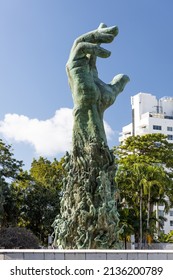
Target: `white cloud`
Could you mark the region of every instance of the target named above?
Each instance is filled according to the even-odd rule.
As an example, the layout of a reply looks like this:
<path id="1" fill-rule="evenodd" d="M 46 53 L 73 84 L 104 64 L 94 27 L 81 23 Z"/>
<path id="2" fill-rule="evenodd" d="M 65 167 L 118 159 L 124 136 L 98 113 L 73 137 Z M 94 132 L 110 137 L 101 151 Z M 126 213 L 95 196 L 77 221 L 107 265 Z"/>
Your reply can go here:
<path id="1" fill-rule="evenodd" d="M 104 122 L 104 126 L 107 139 L 107 140 L 111 140 L 115 134 L 115 132 L 111 127 L 105 120 Z"/>
<path id="2" fill-rule="evenodd" d="M 59 153 L 63 153 L 66 151 L 71 149 L 72 134 L 73 120 L 72 113 L 72 109 L 66 108 L 61 108 L 56 111 L 54 116 L 47 120 L 29 119 L 27 116 L 15 114 L 6 114 L 4 120 L 0 122 L 0 133 L 6 138 L 18 142 L 26 142 L 32 145 L 38 155 L 47 156 L 55 156 Z M 114 132 L 108 123 L 104 121 L 105 130 L 107 135 L 108 140 L 110 140 L 114 134 Z"/>

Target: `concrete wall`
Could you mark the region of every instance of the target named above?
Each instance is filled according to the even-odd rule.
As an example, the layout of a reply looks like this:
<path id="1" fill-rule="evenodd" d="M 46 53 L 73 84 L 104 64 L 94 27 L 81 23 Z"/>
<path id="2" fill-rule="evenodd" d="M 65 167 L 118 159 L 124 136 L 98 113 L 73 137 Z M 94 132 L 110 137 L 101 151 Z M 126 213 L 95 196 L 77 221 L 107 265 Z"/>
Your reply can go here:
<path id="1" fill-rule="evenodd" d="M 173 260 L 173 251 L 168 251 L 140 250 L 131 251 L 123 250 L 120 251 L 116 250 L 89 250 L 33 250 L 6 250 L 0 249 L 0 260 Z"/>

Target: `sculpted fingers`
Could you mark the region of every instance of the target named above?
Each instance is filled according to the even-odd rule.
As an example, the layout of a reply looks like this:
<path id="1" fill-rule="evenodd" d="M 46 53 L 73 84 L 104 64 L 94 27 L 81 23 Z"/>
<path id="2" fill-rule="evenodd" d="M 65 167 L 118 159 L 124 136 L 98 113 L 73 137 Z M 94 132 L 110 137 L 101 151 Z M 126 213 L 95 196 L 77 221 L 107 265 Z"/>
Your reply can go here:
<path id="1" fill-rule="evenodd" d="M 96 44 L 107 43 L 111 43 L 113 41 L 114 37 L 114 35 L 113 34 L 109 34 L 105 32 L 102 32 L 98 30 L 96 30 L 91 32 L 90 32 L 83 35 L 78 38 L 75 42 L 75 46 L 77 46 L 78 43 L 84 42 L 88 42 Z"/>
<path id="2" fill-rule="evenodd" d="M 121 92 L 122 92 L 125 86 L 130 80 L 128 76 L 123 74 L 119 74 L 115 76 L 111 82 L 110 85 L 113 90 L 114 94 L 117 95 Z"/>
<path id="3" fill-rule="evenodd" d="M 85 57 L 87 55 L 97 56 L 99 57 L 106 58 L 110 56 L 111 52 L 103 48 L 98 45 L 91 43 L 87 43 L 83 42 L 78 44 L 75 51 L 74 52 L 74 56 L 73 58 L 74 60 Z"/>
<path id="4" fill-rule="evenodd" d="M 111 43 L 114 39 L 114 38 L 118 33 L 118 28 L 117 26 L 107 27 L 105 24 L 101 23 L 97 29 L 93 31 L 87 33 L 83 35 L 76 39 L 71 50 L 70 56 L 68 62 L 72 67 L 85 66 L 86 64 L 84 63 L 82 66 L 82 61 L 88 63 L 88 61 L 90 65 L 93 69 L 95 67 L 96 59 L 97 55 L 99 57 L 106 58 L 110 56 L 111 52 L 101 47 L 100 48 L 100 44 L 105 43 Z M 78 60 L 83 59 L 80 61 Z"/>
<path id="5" fill-rule="evenodd" d="M 83 42 L 88 42 L 96 44 L 107 43 L 111 43 L 116 35 L 118 34 L 118 27 L 116 26 L 108 27 L 104 24 L 103 23 L 99 25 L 98 29 L 95 30 L 87 33 L 83 35 L 76 39 L 75 44 L 74 42 L 74 47 L 76 47 L 78 43 Z"/>
<path id="6" fill-rule="evenodd" d="M 101 23 L 98 28 L 98 31 L 106 34 L 112 34 L 114 37 L 117 36 L 117 35 L 119 31 L 117 26 L 114 26 L 108 27 L 103 23 Z"/>

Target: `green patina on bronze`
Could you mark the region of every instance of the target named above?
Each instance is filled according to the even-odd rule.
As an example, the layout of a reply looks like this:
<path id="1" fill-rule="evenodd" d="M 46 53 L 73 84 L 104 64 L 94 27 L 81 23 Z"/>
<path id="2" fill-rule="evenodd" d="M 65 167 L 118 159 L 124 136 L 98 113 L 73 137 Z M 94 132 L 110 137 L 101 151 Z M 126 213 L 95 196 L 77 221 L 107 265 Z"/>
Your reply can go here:
<path id="1" fill-rule="evenodd" d="M 58 247 L 64 249 L 100 249 L 119 248 L 119 233 L 121 230 L 118 225 L 119 220 L 116 205 L 116 187 L 114 182 L 115 170 L 114 157 L 107 144 L 103 121 L 103 115 L 105 110 L 114 103 L 117 96 L 122 91 L 129 80 L 128 76 L 121 74 L 115 76 L 110 84 L 105 83 L 99 79 L 96 67 L 96 57 L 106 58 L 110 56 L 110 52 L 101 47 L 101 43 L 111 43 L 119 32 L 117 26 L 109 27 L 102 23 L 97 29 L 83 35 L 76 39 L 72 47 L 66 67 L 70 86 L 72 92 L 74 105 L 73 115 L 74 119 L 72 152 L 66 154 L 64 167 L 67 171 L 68 176 L 64 179 L 63 186 L 63 197 L 61 203 L 61 213 L 57 216 L 53 225 L 55 234 L 54 244 Z"/>

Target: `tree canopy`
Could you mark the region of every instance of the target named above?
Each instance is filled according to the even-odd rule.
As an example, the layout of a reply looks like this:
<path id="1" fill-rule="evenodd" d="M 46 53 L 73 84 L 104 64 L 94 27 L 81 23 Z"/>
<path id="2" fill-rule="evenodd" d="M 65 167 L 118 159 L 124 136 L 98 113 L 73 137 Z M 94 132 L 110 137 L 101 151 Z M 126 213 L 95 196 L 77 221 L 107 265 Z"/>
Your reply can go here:
<path id="1" fill-rule="evenodd" d="M 115 180 L 120 193 L 121 200 L 119 204 L 120 220 L 124 225 L 127 225 L 127 234 L 136 233 L 136 240 L 143 242 L 139 239 L 146 234 L 154 235 L 156 228 L 155 224 L 156 218 L 154 211 L 154 206 L 156 203 L 165 204 L 165 212 L 173 205 L 173 194 L 172 190 L 173 186 L 172 176 L 173 158 L 173 145 L 168 142 L 163 134 L 149 134 L 141 136 L 134 136 L 127 138 L 125 142 L 115 149 L 116 161 L 118 167 Z M 166 198 L 169 197 L 169 205 Z M 126 234 L 126 229 L 123 233 Z"/>
<path id="2" fill-rule="evenodd" d="M 31 165 L 31 169 L 29 171 L 21 172 L 20 179 L 15 181 L 11 187 L 14 198 L 15 196 L 17 209 L 16 216 L 16 224 L 19 226 L 24 226 L 31 230 L 43 243 L 47 241 L 47 236 L 52 233 L 53 229 L 51 226 L 56 216 L 59 212 L 62 182 L 62 180 L 65 175 L 63 167 L 63 159 L 59 161 L 55 160 L 52 162 L 42 157 L 41 156 L 38 160 L 34 159 Z"/>
<path id="3" fill-rule="evenodd" d="M 58 160 L 54 159 L 52 162 L 45 158 L 41 157 L 38 159 L 33 159 L 30 170 L 26 171 L 22 170 L 23 162 L 15 159 L 13 154 L 11 145 L 7 145 L 0 139 L 0 228 L 10 227 L 8 226 L 16 227 L 16 226 L 29 228 L 42 242 L 42 243 L 47 242 L 47 236 L 53 232 L 53 228 L 51 226 L 56 216 L 59 212 L 60 205 L 62 181 L 65 175 L 65 172 L 63 167 L 64 159 Z"/>
<path id="4" fill-rule="evenodd" d="M 0 227 L 5 226 L 9 221 L 12 222 L 13 218 L 11 214 L 13 207 L 12 201 L 10 193 L 10 185 L 11 181 L 16 180 L 18 177 L 21 170 L 22 170 L 23 162 L 15 159 L 13 154 L 11 145 L 8 145 L 3 142 L 1 138 L 0 141 Z"/>

